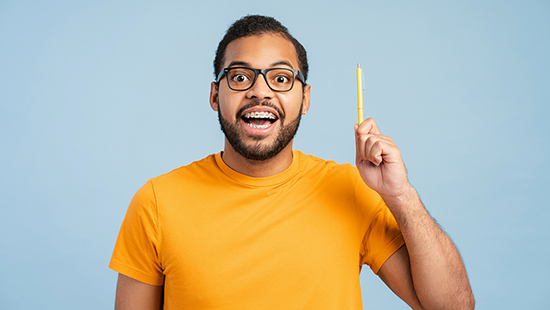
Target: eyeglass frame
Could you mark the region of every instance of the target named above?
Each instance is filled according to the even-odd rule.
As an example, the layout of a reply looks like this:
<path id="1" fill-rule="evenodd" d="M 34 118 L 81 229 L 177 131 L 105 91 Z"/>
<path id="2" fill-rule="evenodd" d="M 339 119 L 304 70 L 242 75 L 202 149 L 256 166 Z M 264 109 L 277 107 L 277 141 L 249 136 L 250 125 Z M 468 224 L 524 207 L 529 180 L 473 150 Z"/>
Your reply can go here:
<path id="1" fill-rule="evenodd" d="M 231 87 L 228 79 L 227 79 L 227 84 L 230 89 L 234 91 L 244 91 L 248 90 L 254 86 L 256 81 L 259 74 L 262 74 L 266 83 L 271 90 L 278 92 L 288 92 L 292 90 L 297 77 L 300 79 L 303 85 L 306 85 L 304 76 L 299 70 L 288 68 L 277 67 L 273 68 L 261 69 L 257 69 L 241 66 L 237 67 L 228 67 L 223 69 L 218 75 L 215 82 L 218 86 L 221 80 L 224 75 L 227 77 L 228 72 L 233 69 L 248 69 L 254 71 L 255 75 L 253 80 L 250 86 L 245 89 L 240 90 L 236 90 Z M 269 71 L 274 70 L 282 70 L 288 70 L 293 72 L 293 79 L 291 87 L 287 90 L 277 90 L 272 87 L 268 81 L 266 75 Z"/>

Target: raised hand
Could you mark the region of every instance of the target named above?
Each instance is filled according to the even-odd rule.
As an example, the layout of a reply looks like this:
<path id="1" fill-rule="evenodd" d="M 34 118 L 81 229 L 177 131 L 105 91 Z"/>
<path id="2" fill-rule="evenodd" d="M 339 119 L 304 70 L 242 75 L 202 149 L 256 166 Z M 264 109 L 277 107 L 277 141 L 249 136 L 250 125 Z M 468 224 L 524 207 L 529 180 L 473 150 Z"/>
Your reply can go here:
<path id="1" fill-rule="evenodd" d="M 408 181 L 406 169 L 402 159 L 400 151 L 395 143 L 390 137 L 382 135 L 376 123 L 372 118 L 368 118 L 359 125 L 355 125 L 356 157 L 356 165 L 364 182 L 371 188 L 377 192 L 384 198 L 396 198 L 407 193 L 411 188 Z"/>

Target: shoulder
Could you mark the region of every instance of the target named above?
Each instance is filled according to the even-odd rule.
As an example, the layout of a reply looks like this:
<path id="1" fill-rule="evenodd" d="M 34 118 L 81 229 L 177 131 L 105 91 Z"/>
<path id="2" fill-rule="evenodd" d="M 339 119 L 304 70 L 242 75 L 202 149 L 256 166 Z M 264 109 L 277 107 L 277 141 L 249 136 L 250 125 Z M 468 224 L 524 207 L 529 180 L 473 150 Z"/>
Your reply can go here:
<path id="1" fill-rule="evenodd" d="M 311 173 L 315 173 L 324 172 L 330 174 L 346 174 L 350 176 L 356 174 L 358 175 L 357 169 L 349 163 L 340 164 L 332 160 L 327 160 L 317 157 L 313 155 L 309 155 L 305 154 L 300 151 L 294 150 L 294 154 L 299 157 L 300 165 L 305 172 Z"/>
<path id="2" fill-rule="evenodd" d="M 213 169 L 217 168 L 217 166 L 214 153 L 202 159 L 193 162 L 187 165 L 176 168 L 171 171 L 152 178 L 151 177 L 150 182 L 157 186 L 185 180 L 190 178 L 194 178 L 204 176 L 205 174 L 209 174 L 213 173 Z"/>
<path id="3" fill-rule="evenodd" d="M 295 151 L 300 159 L 300 164 L 303 168 L 303 176 L 307 177 L 311 180 L 315 180 L 321 184 L 325 184 L 332 189 L 336 189 L 342 192 L 346 192 L 353 191 L 353 195 L 358 195 L 358 199 L 361 201 L 367 201 L 370 205 L 374 202 L 378 203 L 381 199 L 377 193 L 366 185 L 362 179 L 357 168 L 349 163 L 339 164 L 331 160 L 325 160 L 312 155 L 306 155 L 299 151 Z"/>
<path id="4" fill-rule="evenodd" d="M 186 165 L 172 170 L 172 171 L 150 178 L 137 192 L 133 199 L 156 201 L 161 196 L 163 196 L 167 193 L 180 193 L 187 188 L 192 188 L 193 185 L 203 184 L 210 181 L 206 178 L 214 178 L 218 175 L 215 170 L 219 170 L 216 164 L 215 155 L 209 155 L 209 156 Z"/>
<path id="5" fill-rule="evenodd" d="M 306 155 L 299 151 L 295 151 L 296 156 L 299 158 L 302 177 L 313 179 L 331 186 L 337 185 L 354 187 L 352 184 L 357 182 L 361 178 L 356 168 L 349 163 L 340 164 L 332 160 L 327 160 L 311 155 Z"/>

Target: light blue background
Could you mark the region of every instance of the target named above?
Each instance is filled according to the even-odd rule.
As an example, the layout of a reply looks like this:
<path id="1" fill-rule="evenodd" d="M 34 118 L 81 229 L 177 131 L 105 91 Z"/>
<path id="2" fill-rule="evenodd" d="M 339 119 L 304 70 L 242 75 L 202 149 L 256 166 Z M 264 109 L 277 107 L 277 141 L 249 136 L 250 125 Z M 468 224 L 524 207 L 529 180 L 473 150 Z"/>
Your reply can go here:
<path id="1" fill-rule="evenodd" d="M 0 309 L 112 309 L 117 274 L 106 268 L 129 200 L 147 179 L 221 150 L 224 138 L 208 101 L 215 47 L 229 25 L 241 16 L 254 13 L 276 16 L 305 46 L 309 53 L 313 104 L 299 131 L 294 148 L 341 163 L 354 161 L 353 125 L 356 121 L 355 67 L 359 61 L 364 69 L 366 116 L 373 116 L 384 133 L 393 137 L 400 147 L 412 181 L 430 212 L 455 241 L 464 259 L 479 309 L 549 309 L 549 216 L 547 196 L 549 183 L 550 1 L 279 1 L 271 2 L 249 1 L 18 1 L 0 0 Z M 365 309 L 408 309 L 367 267 L 361 277 Z"/>

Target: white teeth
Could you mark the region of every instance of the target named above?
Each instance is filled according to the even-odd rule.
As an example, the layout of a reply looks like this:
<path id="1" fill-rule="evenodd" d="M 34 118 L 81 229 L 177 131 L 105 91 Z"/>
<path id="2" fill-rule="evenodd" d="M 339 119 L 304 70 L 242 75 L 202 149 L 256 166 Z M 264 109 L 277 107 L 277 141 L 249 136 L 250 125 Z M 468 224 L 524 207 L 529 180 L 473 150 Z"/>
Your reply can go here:
<path id="1" fill-rule="evenodd" d="M 245 113 L 245 118 L 259 118 L 272 119 L 276 119 L 276 117 L 273 113 L 269 112 L 250 112 L 246 114 Z"/>
<path id="2" fill-rule="evenodd" d="M 269 127 L 270 125 L 271 127 L 271 124 L 261 125 L 259 125 L 247 123 L 248 126 L 252 128 L 260 129 L 264 129 Z"/>

